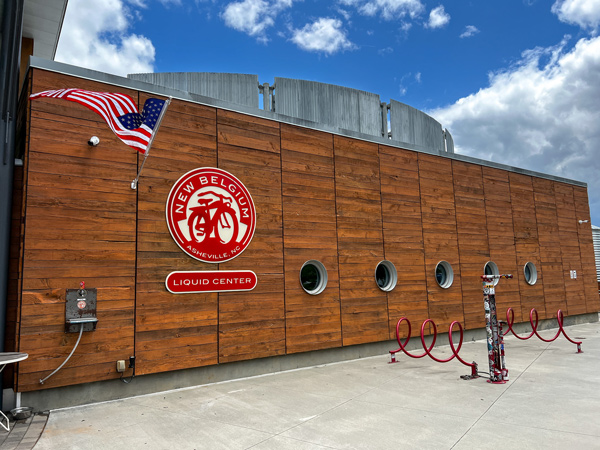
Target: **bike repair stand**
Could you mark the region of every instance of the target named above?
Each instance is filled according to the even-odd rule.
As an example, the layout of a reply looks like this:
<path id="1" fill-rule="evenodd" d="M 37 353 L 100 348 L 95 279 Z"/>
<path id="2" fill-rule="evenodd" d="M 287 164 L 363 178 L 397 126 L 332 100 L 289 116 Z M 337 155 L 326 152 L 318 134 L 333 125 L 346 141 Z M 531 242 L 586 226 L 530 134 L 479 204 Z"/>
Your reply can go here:
<path id="1" fill-rule="evenodd" d="M 489 383 L 504 384 L 508 379 L 508 371 L 505 363 L 504 344 L 502 332 L 502 325 L 498 322 L 495 298 L 495 285 L 494 280 L 502 278 L 513 279 L 512 275 L 482 275 L 484 300 L 488 354 L 489 370 Z"/>

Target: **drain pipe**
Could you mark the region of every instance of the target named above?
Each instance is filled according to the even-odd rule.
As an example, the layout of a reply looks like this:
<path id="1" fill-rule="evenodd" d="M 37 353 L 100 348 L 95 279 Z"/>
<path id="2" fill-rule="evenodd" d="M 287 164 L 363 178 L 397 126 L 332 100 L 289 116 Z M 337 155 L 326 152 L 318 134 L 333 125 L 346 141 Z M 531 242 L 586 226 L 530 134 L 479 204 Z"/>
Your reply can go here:
<path id="1" fill-rule="evenodd" d="M 3 7 L 1 28 L 2 40 L 0 51 L 0 66 L 5 68 L 0 73 L 0 199 L 0 352 L 4 351 L 6 323 L 6 306 L 8 293 L 10 238 L 15 141 L 16 127 L 16 117 L 18 104 L 19 72 L 24 0 L 3 1 Z M 2 404 L 2 380 L 0 376 L 0 409 Z"/>

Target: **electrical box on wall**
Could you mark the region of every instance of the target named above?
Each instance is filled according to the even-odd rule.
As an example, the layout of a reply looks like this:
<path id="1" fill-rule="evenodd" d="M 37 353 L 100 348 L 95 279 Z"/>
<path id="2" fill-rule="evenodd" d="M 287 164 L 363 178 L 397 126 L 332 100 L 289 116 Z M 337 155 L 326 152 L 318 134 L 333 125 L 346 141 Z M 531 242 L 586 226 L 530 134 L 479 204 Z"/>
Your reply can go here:
<path id="1" fill-rule="evenodd" d="M 98 320 L 96 316 L 96 306 L 97 292 L 96 288 L 85 288 L 83 281 L 79 289 L 66 289 L 65 327 L 65 332 L 79 332 L 83 325 L 83 331 L 94 331 Z"/>

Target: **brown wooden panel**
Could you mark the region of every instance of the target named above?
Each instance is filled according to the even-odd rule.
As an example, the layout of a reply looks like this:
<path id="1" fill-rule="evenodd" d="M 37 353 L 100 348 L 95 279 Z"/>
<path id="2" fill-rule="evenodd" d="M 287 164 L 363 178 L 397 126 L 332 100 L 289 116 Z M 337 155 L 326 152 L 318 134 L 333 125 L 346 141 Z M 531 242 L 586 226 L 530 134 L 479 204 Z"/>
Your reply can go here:
<path id="1" fill-rule="evenodd" d="M 592 234 L 587 189 L 583 187 L 573 187 L 573 191 L 575 203 L 576 217 L 577 220 L 588 220 L 587 223 L 578 224 L 578 232 L 583 281 L 585 290 L 586 312 L 591 313 L 600 311 L 600 297 L 598 294 L 598 289 Z"/>
<path id="2" fill-rule="evenodd" d="M 578 232 L 578 225 L 573 192 L 573 186 L 556 182 L 554 183 L 557 215 L 558 221 L 558 230 L 560 242 L 565 284 L 566 302 L 566 308 L 565 315 L 582 314 L 586 312 L 585 291 L 581 267 L 581 256 L 579 247 Z M 574 271 L 574 277 L 571 276 L 571 271 Z"/>
<path id="3" fill-rule="evenodd" d="M 423 233 L 421 223 L 421 211 L 418 162 L 418 153 L 380 145 L 381 196 L 385 258 L 394 264 L 398 275 L 398 283 L 395 289 L 387 293 L 389 313 L 389 336 L 394 339 L 397 321 L 405 315 L 413 324 L 412 335 L 418 335 L 420 331 L 420 323 L 428 318 L 427 298 L 427 288 L 425 272 Z M 400 332 L 405 333 L 404 327 Z"/>
<path id="4" fill-rule="evenodd" d="M 511 191 L 509 181 L 509 173 L 502 170 L 484 167 L 483 174 L 485 197 L 485 208 L 487 219 L 488 238 L 490 254 L 490 258 L 498 267 L 500 274 L 512 274 L 514 279 L 500 279 L 496 287 L 496 304 L 498 317 L 504 317 L 508 308 L 512 307 L 515 313 L 515 321 L 521 321 L 521 305 L 520 292 L 517 273 L 518 272 L 511 199 Z"/>
<path id="5" fill-rule="evenodd" d="M 213 167 L 217 166 L 216 123 L 216 109 L 174 100 L 169 107 L 154 141 L 151 153 L 145 164 L 138 186 L 137 280 L 136 323 L 136 374 L 146 374 L 218 363 L 217 352 L 218 295 L 214 293 L 206 294 L 173 294 L 167 291 L 164 284 L 167 276 L 171 271 L 217 270 L 217 266 L 195 260 L 180 250 L 168 231 L 165 218 L 165 208 L 167 197 L 175 181 L 189 171 L 199 167 Z M 148 96 L 143 94 L 140 100 L 142 104 Z"/>
<path id="6" fill-rule="evenodd" d="M 515 277 L 519 284 L 521 303 L 521 321 L 528 321 L 530 310 L 534 307 L 542 317 L 546 315 L 543 291 L 543 270 L 539 254 L 539 244 L 532 177 L 520 174 L 510 173 L 509 177 L 515 239 L 515 244 L 517 259 L 517 269 Z M 525 281 L 524 268 L 529 261 L 536 266 L 538 282 L 534 285 L 530 285 Z M 517 310 L 514 315 L 517 317 Z"/>
<path id="7" fill-rule="evenodd" d="M 384 259 L 382 222 L 380 174 L 378 145 L 334 136 L 336 205 L 337 215 L 341 310 L 342 314 L 342 330 L 343 344 L 347 345 L 384 340 L 389 338 L 389 324 L 387 295 L 378 288 L 374 276 L 377 263 Z"/>
<path id="8" fill-rule="evenodd" d="M 452 321 L 457 320 L 464 324 L 464 315 L 462 299 L 462 278 L 459 255 L 452 167 L 452 160 L 424 154 L 418 154 L 419 175 L 425 258 L 425 265 L 428 295 L 428 302 L 429 318 L 433 319 L 441 331 L 448 327 Z M 441 261 L 446 261 L 451 264 L 454 274 L 453 284 L 447 289 L 441 288 L 436 281 L 435 274 L 435 267 Z"/>
<path id="9" fill-rule="evenodd" d="M 546 311 L 546 318 L 555 317 L 558 309 L 566 310 L 564 269 L 563 269 L 556 203 L 554 191 L 555 184 L 551 181 L 539 178 L 532 178 L 534 194 L 541 264 L 544 273 L 543 282 Z"/>
<path id="10" fill-rule="evenodd" d="M 480 328 L 485 326 L 482 286 L 480 277 L 483 273 L 485 264 L 490 260 L 490 252 L 487 231 L 487 219 L 482 167 L 458 161 L 453 161 L 452 165 L 456 211 L 457 235 L 459 251 L 464 313 L 464 325 L 466 329 Z"/>
<path id="11" fill-rule="evenodd" d="M 258 286 L 251 292 L 219 294 L 219 362 L 226 362 L 285 354 L 285 313 L 284 290 L 283 237 L 282 221 L 280 136 L 279 123 L 236 113 L 218 110 L 218 166 L 234 175 L 246 186 L 253 198 L 257 211 L 256 232 L 250 245 L 238 258 L 219 265 L 221 270 L 252 269 L 258 276 Z"/>
<path id="12" fill-rule="evenodd" d="M 57 99 L 40 99 L 31 102 L 30 136 L 26 159 L 28 174 L 28 189 L 25 217 L 32 220 L 25 222 L 22 306 L 20 312 L 20 333 L 18 350 L 31 354 L 26 363 L 19 364 L 18 391 L 40 389 L 118 377 L 113 365 L 117 359 L 127 359 L 133 352 L 134 289 L 131 276 L 135 267 L 135 208 L 136 194 L 129 186 L 136 172 L 137 154 L 115 137 L 106 124 L 98 115 L 75 103 Z M 80 280 L 86 281 L 86 286 L 98 288 L 97 311 L 99 321 L 96 332 L 84 333 L 77 354 L 60 373 L 41 385 L 38 380 L 60 365 L 71 349 L 77 334 L 64 334 L 64 303 L 65 289 L 78 287 Z M 110 92 L 111 86 L 33 69 L 32 91 L 36 92 L 51 88 L 72 87 Z M 90 148 L 86 143 L 92 134 L 101 136 L 102 148 Z M 112 371 L 99 373 L 89 366 L 112 366 Z M 119 89 L 126 93 L 137 99 L 137 92 Z M 69 240 L 74 234 L 78 238 Z"/>
<path id="13" fill-rule="evenodd" d="M 337 248 L 333 142 L 332 135 L 282 124 L 281 137 L 281 147 L 284 241 L 286 332 L 286 352 L 290 353 L 342 346 Z M 299 279 L 300 268 L 308 260 L 317 260 L 324 264 L 328 277 L 327 288 L 320 295 L 310 295 L 302 289 Z"/>

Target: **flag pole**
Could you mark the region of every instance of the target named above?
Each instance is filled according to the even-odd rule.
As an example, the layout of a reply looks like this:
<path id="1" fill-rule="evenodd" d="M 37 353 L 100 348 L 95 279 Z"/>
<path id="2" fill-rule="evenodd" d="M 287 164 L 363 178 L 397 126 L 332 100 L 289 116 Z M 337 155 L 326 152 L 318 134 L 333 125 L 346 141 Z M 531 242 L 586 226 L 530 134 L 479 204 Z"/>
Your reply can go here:
<path id="1" fill-rule="evenodd" d="M 152 135 L 145 152 L 143 161 L 138 172 L 136 177 L 131 183 L 131 189 L 136 191 L 137 185 L 140 175 L 150 151 L 152 144 L 157 133 L 163 118 L 170 103 L 173 97 L 169 97 L 165 102 L 164 106 L 162 109 L 154 129 Z"/>

